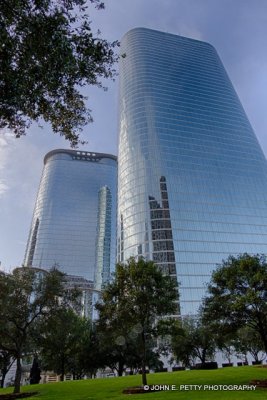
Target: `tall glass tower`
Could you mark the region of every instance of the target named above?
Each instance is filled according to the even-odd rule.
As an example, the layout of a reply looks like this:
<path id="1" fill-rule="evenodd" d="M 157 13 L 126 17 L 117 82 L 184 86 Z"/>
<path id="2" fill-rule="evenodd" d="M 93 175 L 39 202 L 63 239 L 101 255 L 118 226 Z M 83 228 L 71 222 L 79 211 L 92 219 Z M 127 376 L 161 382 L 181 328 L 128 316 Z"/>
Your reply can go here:
<path id="1" fill-rule="evenodd" d="M 215 49 L 210 44 L 196 40 L 143 28 L 137 28 L 128 32 L 121 41 L 122 52 L 126 56 L 120 60 L 120 114 L 118 216 L 118 258 L 122 261 L 131 256 L 142 255 L 148 259 L 152 259 L 167 273 L 177 280 L 179 285 L 181 314 L 186 315 L 197 311 L 211 273 L 222 259 L 245 252 L 252 253 L 267 253 L 267 175 L 266 160 L 240 102 Z"/>
<path id="2" fill-rule="evenodd" d="M 96 289 L 100 289 L 102 285 L 110 279 L 110 268 L 114 270 L 115 262 L 115 247 L 117 188 L 117 159 L 114 155 L 70 150 L 55 150 L 48 153 L 44 159 L 44 168 L 36 203 L 24 262 L 25 266 L 49 269 L 55 264 L 64 272 L 70 275 L 76 275 L 95 282 Z"/>

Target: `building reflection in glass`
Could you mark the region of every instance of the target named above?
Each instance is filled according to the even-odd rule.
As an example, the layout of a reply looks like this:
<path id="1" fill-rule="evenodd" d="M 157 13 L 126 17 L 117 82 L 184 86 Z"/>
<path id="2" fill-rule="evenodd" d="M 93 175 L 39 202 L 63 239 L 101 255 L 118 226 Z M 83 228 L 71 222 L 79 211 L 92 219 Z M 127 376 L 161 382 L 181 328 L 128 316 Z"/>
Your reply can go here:
<path id="1" fill-rule="evenodd" d="M 126 33 L 121 42 L 121 52 L 127 56 L 120 59 L 120 119 L 118 181 L 118 242 L 120 246 L 118 260 L 123 255 L 124 261 L 131 256 L 141 256 L 155 261 L 177 278 L 179 285 L 181 315 L 195 314 L 199 307 L 212 271 L 230 254 L 235 255 L 246 252 L 252 254 L 267 254 L 267 175 L 266 160 L 242 106 L 214 47 L 205 42 L 144 28 L 137 28 Z"/>

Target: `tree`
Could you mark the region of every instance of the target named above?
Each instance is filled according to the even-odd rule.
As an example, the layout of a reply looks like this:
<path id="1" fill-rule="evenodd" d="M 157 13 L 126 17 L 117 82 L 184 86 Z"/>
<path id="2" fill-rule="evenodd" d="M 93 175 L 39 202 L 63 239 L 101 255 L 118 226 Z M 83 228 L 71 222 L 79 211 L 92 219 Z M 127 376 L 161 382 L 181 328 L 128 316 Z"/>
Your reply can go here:
<path id="1" fill-rule="evenodd" d="M 89 341 L 89 335 L 91 328 L 91 322 L 79 316 L 70 308 L 60 308 L 43 323 L 41 322 L 38 328 L 39 334 L 35 334 L 39 345 L 42 368 L 46 370 L 52 370 L 60 375 L 60 380 L 63 381 L 66 373 L 73 373 L 74 376 L 80 376 L 83 374 L 79 365 L 80 360 L 85 351 L 85 347 Z"/>
<path id="2" fill-rule="evenodd" d="M 237 332 L 241 325 L 249 327 L 260 336 L 265 350 L 267 352 L 267 266 L 265 256 L 243 254 L 237 257 L 231 256 L 225 261 L 213 272 L 210 284 L 208 286 L 208 294 L 203 303 L 203 307 L 204 317 L 206 321 L 214 321 L 227 332 Z"/>
<path id="3" fill-rule="evenodd" d="M 249 353 L 253 356 L 254 361 L 259 363 L 267 356 L 264 353 L 264 348 L 263 343 L 257 332 L 248 327 L 245 326 L 240 329 L 237 332 L 234 339 L 234 344 L 237 355 L 243 357 L 247 361 L 247 354 Z"/>
<path id="4" fill-rule="evenodd" d="M 130 258 L 126 264 L 119 263 L 116 267 L 116 273 L 113 282 L 106 287 L 102 294 L 102 302 L 96 306 L 99 312 L 99 319 L 112 333 L 117 332 L 117 341 L 127 343 L 127 337 L 134 334 L 136 343 L 139 343 L 138 353 L 141 355 L 142 377 L 143 386 L 147 384 L 146 374 L 147 358 L 147 350 L 148 344 L 153 338 L 157 338 L 159 334 L 160 319 L 176 313 L 177 309 L 178 291 L 175 283 L 170 276 L 164 276 L 160 269 L 151 261 L 146 261 L 140 258 L 137 262 L 134 258 Z"/>
<path id="5" fill-rule="evenodd" d="M 0 350 L 0 370 L 1 380 L 0 387 L 3 388 L 4 386 L 5 378 L 12 365 L 14 361 L 11 356 L 9 352 L 2 350 Z"/>
<path id="6" fill-rule="evenodd" d="M 98 358 L 101 358 L 102 367 L 106 366 L 117 372 L 118 376 L 122 376 L 126 368 L 130 368 L 131 371 L 139 371 L 142 367 L 142 355 L 140 352 L 141 344 L 140 325 L 130 326 L 128 332 L 125 328 L 125 325 L 121 325 L 121 321 L 119 320 L 110 324 L 105 316 L 102 314 L 98 321 L 96 323 L 96 333 L 99 343 L 99 351 Z M 159 359 L 160 355 L 155 340 L 147 340 L 146 347 L 146 365 L 150 368 L 158 368 L 162 365 Z"/>
<path id="7" fill-rule="evenodd" d="M 200 316 L 199 318 L 193 317 L 185 317 L 176 327 L 173 331 L 172 338 L 172 350 L 175 357 L 178 362 L 182 362 L 187 367 L 192 366 L 197 358 L 200 360 L 202 365 L 205 365 L 206 361 L 214 357 L 216 346 L 214 332 L 211 330 L 209 325 L 203 324 Z"/>
<path id="8" fill-rule="evenodd" d="M 126 365 L 132 373 L 137 373 L 142 371 L 142 354 L 139 353 L 140 345 L 138 341 L 131 340 L 128 345 L 126 360 Z M 146 345 L 146 366 L 150 369 L 157 370 L 161 370 L 164 364 L 162 360 L 160 360 L 161 352 L 160 348 L 157 344 L 155 340 L 150 340 Z"/>
<path id="9" fill-rule="evenodd" d="M 104 355 L 104 350 L 101 346 L 100 341 L 95 328 L 95 325 L 90 323 L 90 328 L 83 334 L 78 343 L 77 351 L 70 366 L 72 367 L 70 369 L 72 373 L 74 378 L 80 379 L 86 375 L 88 375 L 91 377 L 95 376 L 98 369 L 105 366 L 104 360 L 106 355 Z"/>
<path id="10" fill-rule="evenodd" d="M 191 340 L 189 335 L 187 329 L 185 329 L 185 321 L 182 325 L 179 321 L 172 333 L 171 338 L 171 351 L 173 355 L 172 361 L 180 362 L 186 367 L 190 367 L 195 364 L 195 355 Z"/>
<path id="11" fill-rule="evenodd" d="M 125 329 L 122 325 L 118 326 L 117 321 L 112 320 L 112 323 L 109 323 L 109 317 L 104 316 L 102 311 L 100 317 L 96 324 L 96 334 L 99 341 L 100 357 L 102 361 L 103 366 L 109 367 L 112 370 L 117 372 L 118 376 L 122 376 L 124 371 L 127 364 L 127 360 L 129 353 L 132 354 L 129 348 L 130 346 L 130 339 L 128 335 L 126 335 Z"/>
<path id="12" fill-rule="evenodd" d="M 95 85 L 102 88 L 101 78 L 114 78 L 115 72 L 112 65 L 118 60 L 114 50 L 118 45 L 117 41 L 111 43 L 99 37 L 99 33 L 94 37 L 91 28 L 87 0 L 2 0 L 0 11 L 0 128 L 8 128 L 14 131 L 17 138 L 24 134 L 31 122 L 43 120 L 51 123 L 53 131 L 62 135 L 75 147 L 79 142 L 79 132 L 83 126 L 92 121 L 91 112 L 85 106 L 86 97 L 77 89 L 86 85 Z M 99 9 L 104 8 L 104 4 L 99 0 L 88 0 Z"/>
<path id="13" fill-rule="evenodd" d="M 28 268 L 18 268 L 9 275 L 0 273 L 0 350 L 6 352 L 16 360 L 16 371 L 14 393 L 20 393 L 21 367 L 21 358 L 27 352 L 30 341 L 31 331 L 35 322 L 50 315 L 59 306 L 59 296 L 63 293 L 62 280 L 62 274 L 56 270 L 42 274 Z"/>
<path id="14" fill-rule="evenodd" d="M 224 333 L 220 326 L 216 327 L 218 328 L 216 335 L 216 341 L 218 350 L 220 350 L 224 359 L 228 361 L 229 365 L 230 364 L 232 360 L 232 356 L 236 353 L 235 343 L 235 335 L 232 334 L 234 333 L 228 332 Z"/>

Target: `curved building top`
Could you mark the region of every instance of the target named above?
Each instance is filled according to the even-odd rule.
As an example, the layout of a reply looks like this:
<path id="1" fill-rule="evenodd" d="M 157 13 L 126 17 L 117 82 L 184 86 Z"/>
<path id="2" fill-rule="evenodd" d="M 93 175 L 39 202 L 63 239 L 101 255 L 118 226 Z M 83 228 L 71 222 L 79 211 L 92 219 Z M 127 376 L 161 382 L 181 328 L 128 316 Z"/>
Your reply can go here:
<path id="1" fill-rule="evenodd" d="M 200 40 L 192 38 L 184 37 L 186 36 L 179 35 L 172 33 L 160 31 L 153 29 L 142 27 L 136 27 L 129 30 L 129 31 L 124 34 L 121 41 L 123 41 L 127 36 L 135 33 L 136 32 L 143 32 L 141 31 L 148 33 L 150 32 L 155 34 L 159 34 L 163 36 L 166 35 L 168 41 L 169 41 L 171 36 L 172 36 L 174 40 L 177 40 L 177 37 L 181 38 L 183 41 L 187 41 L 191 42 L 191 41 L 200 43 L 201 44 L 209 46 L 214 50 L 216 51 L 215 47 L 211 44 L 207 42 Z"/>
<path id="2" fill-rule="evenodd" d="M 49 159 L 55 155 L 62 154 L 68 155 L 69 156 L 73 159 L 85 161 L 93 161 L 97 162 L 103 159 L 107 158 L 112 160 L 117 161 L 117 157 L 113 155 L 104 153 L 90 152 L 88 151 L 78 150 L 60 149 L 56 149 L 47 153 L 44 158 L 44 166 L 48 160 Z"/>

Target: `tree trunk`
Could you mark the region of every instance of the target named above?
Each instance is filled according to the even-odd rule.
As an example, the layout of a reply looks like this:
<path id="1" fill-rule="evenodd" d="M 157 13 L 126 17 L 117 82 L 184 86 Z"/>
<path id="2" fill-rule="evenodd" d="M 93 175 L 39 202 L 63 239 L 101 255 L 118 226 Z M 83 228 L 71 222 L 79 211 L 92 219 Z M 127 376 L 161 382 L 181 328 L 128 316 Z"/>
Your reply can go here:
<path id="1" fill-rule="evenodd" d="M 202 352 L 200 349 L 199 359 L 200 358 L 202 366 L 203 365 L 204 365 L 206 361 L 206 348 L 204 348 L 203 350 L 202 348 Z"/>
<path id="2" fill-rule="evenodd" d="M 61 366 L 60 371 L 60 375 L 59 379 L 61 383 L 62 382 L 64 381 L 65 371 L 65 354 L 61 354 L 60 361 Z"/>
<path id="3" fill-rule="evenodd" d="M 14 358 L 11 362 L 11 360 L 9 356 L 5 357 L 4 358 L 4 364 L 2 369 L 1 370 L 1 380 L 0 387 L 3 388 L 4 386 L 5 378 L 12 365 L 14 361 Z"/>
<path id="4" fill-rule="evenodd" d="M 21 366 L 21 358 L 20 353 L 17 357 L 16 362 L 16 372 L 14 384 L 14 389 L 13 393 L 20 393 L 21 375 L 22 371 Z"/>
<path id="5" fill-rule="evenodd" d="M 262 339 L 264 346 L 265 353 L 267 354 L 267 341 L 265 333 L 265 331 L 262 335 L 260 331 L 260 335 Z"/>
<path id="6" fill-rule="evenodd" d="M 7 373 L 6 370 L 2 370 L 1 374 L 2 372 L 2 374 L 0 387 L 3 388 L 4 387 L 4 383 L 5 379 Z"/>
<path id="7" fill-rule="evenodd" d="M 265 352 L 267 355 L 267 338 L 266 331 L 264 323 L 263 323 L 261 318 L 260 317 L 258 318 L 257 329 L 259 334 L 262 340 L 264 347 Z M 255 330 L 255 327 L 254 328 Z"/>
<path id="8" fill-rule="evenodd" d="M 65 369 L 65 357 L 63 356 L 61 360 L 61 370 L 60 377 L 60 381 L 64 381 Z"/>
<path id="9" fill-rule="evenodd" d="M 144 329 L 141 334 L 142 346 L 142 378 L 142 382 L 143 386 L 146 385 L 147 385 L 146 368 L 146 345 Z"/>
<path id="10" fill-rule="evenodd" d="M 4 383 L 6 375 L 9 369 L 6 364 L 5 364 L 1 370 L 1 380 L 0 387 L 2 388 L 4 387 Z"/>
<path id="11" fill-rule="evenodd" d="M 119 361 L 118 364 L 118 376 L 122 376 L 123 374 L 124 367 L 124 363 L 123 361 Z"/>

